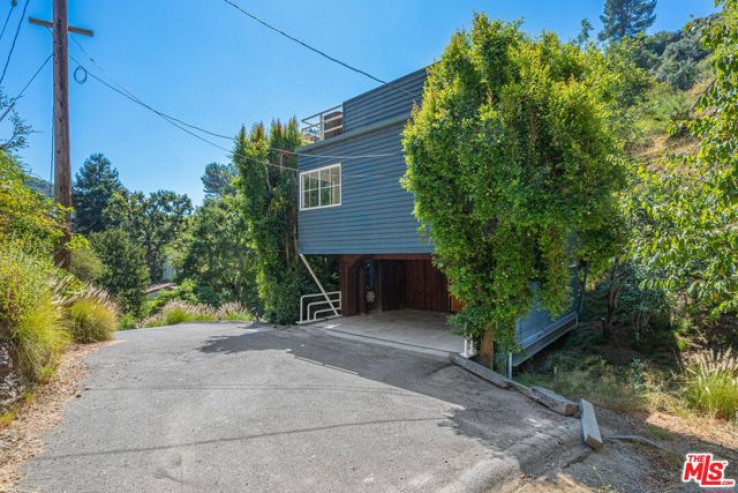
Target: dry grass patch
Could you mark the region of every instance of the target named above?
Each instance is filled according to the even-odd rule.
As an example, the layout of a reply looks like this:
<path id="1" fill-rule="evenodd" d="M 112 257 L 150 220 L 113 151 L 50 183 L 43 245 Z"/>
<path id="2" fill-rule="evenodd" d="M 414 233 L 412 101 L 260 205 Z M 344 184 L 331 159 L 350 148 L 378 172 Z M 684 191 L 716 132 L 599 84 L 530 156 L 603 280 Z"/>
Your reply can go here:
<path id="1" fill-rule="evenodd" d="M 84 361 L 85 356 L 108 343 L 86 345 L 72 345 L 60 359 L 55 375 L 47 384 L 36 388 L 30 398 L 25 399 L 23 403 L 13 409 L 12 416 L 6 416 L 6 425 L 0 428 L 0 491 L 12 491 L 22 479 L 17 470 L 21 463 L 39 454 L 42 450 L 42 438 L 46 432 L 61 422 L 61 411 L 66 402 L 78 394 L 78 384 L 89 369 Z"/>

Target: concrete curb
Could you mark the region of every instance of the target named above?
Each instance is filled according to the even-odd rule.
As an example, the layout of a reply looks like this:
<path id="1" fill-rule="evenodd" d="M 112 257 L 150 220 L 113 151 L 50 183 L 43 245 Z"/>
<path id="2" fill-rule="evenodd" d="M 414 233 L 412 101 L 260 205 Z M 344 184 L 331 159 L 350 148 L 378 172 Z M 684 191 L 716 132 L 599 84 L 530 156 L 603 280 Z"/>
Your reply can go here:
<path id="1" fill-rule="evenodd" d="M 473 374 L 503 389 L 513 389 L 528 398 L 546 407 L 559 414 L 569 417 L 575 416 L 578 412 L 578 407 L 575 403 L 564 397 L 548 389 L 537 387 L 530 388 L 511 379 L 505 377 L 494 371 L 458 354 L 450 354 L 450 361 Z"/>
<path id="2" fill-rule="evenodd" d="M 552 467 L 560 467 L 575 461 L 588 454 L 591 450 L 581 443 L 580 428 L 578 421 L 572 421 L 547 432 L 540 432 L 500 452 L 498 457 L 481 461 L 466 471 L 454 482 L 439 490 L 445 493 L 477 492 L 488 491 L 504 491 L 514 489 L 517 481 L 521 476 L 535 476 Z"/>

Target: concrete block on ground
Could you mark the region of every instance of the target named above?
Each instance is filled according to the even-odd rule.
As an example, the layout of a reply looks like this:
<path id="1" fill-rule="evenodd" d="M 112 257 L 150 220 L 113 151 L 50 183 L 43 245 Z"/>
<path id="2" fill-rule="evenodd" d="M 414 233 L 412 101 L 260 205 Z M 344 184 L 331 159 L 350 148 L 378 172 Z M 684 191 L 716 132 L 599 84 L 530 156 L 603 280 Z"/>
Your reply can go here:
<path id="1" fill-rule="evenodd" d="M 474 362 L 458 354 L 451 354 L 451 362 L 488 381 L 501 388 L 510 388 L 510 381 L 506 378 L 491 369 Z"/>
<path id="2" fill-rule="evenodd" d="M 531 391 L 535 400 L 543 404 L 556 412 L 565 416 L 574 416 L 579 410 L 576 403 L 548 389 L 539 387 L 532 387 Z"/>
<path id="3" fill-rule="evenodd" d="M 580 405 L 581 421 L 582 437 L 584 442 L 595 450 L 601 449 L 603 445 L 603 441 L 601 435 L 597 422 L 593 405 L 585 399 L 580 399 Z"/>

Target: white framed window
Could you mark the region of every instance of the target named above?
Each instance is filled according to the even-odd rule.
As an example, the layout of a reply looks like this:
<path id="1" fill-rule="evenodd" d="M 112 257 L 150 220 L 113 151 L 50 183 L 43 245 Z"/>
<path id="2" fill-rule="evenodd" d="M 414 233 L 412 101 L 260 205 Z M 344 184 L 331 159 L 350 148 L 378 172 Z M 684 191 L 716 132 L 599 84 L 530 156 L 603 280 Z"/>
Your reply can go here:
<path id="1" fill-rule="evenodd" d="M 342 184 L 341 175 L 341 163 L 332 165 L 300 173 L 300 209 L 305 210 L 338 206 L 341 205 L 341 188 Z"/>

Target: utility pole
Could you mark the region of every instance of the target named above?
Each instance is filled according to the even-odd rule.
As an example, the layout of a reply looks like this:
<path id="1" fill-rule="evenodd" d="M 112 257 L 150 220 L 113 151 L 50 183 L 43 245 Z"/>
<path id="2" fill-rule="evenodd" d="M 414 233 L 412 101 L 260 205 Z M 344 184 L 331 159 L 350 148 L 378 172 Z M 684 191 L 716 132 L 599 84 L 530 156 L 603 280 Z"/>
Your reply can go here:
<path id="1" fill-rule="evenodd" d="M 89 30 L 68 26 L 67 15 L 67 0 L 53 0 L 53 23 L 29 17 L 29 23 L 51 28 L 53 39 L 53 59 L 54 129 L 55 199 L 59 205 L 64 208 L 63 219 L 63 239 L 56 253 L 56 261 L 59 266 L 65 269 L 69 268 L 70 262 L 71 217 L 70 212 L 72 205 L 69 116 L 69 109 L 68 44 L 68 31 L 90 36 L 94 33 Z"/>

